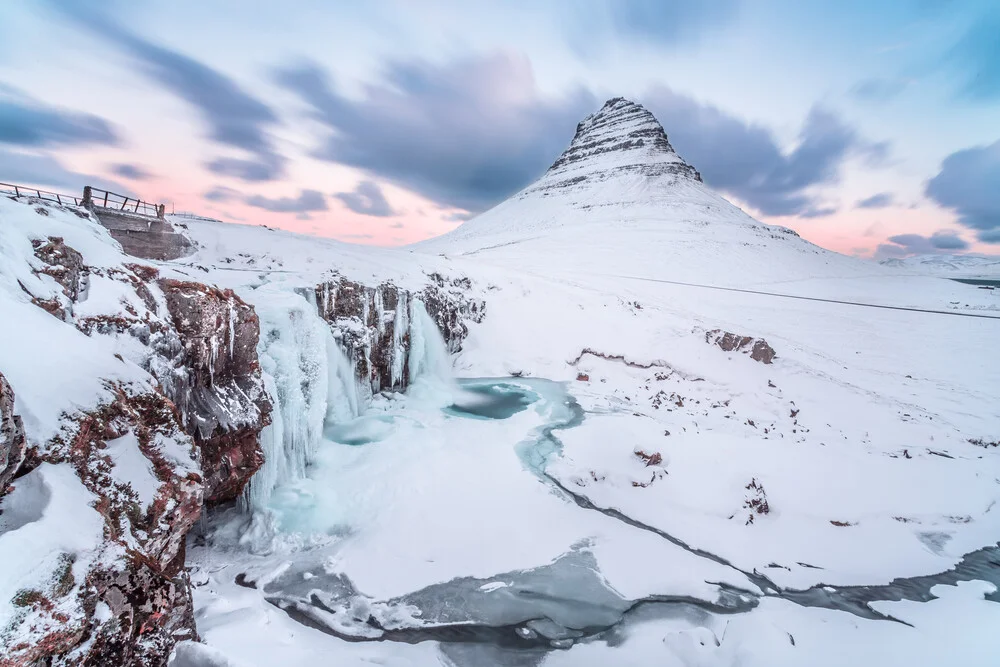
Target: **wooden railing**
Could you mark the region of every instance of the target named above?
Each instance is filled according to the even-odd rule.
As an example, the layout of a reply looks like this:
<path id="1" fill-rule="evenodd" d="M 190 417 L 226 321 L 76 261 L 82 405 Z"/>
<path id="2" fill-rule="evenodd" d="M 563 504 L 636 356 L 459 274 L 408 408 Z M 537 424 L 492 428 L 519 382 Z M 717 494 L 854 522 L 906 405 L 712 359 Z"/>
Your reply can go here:
<path id="1" fill-rule="evenodd" d="M 30 197 L 65 205 L 72 205 L 90 208 L 100 208 L 143 216 L 163 219 L 165 215 L 165 204 L 154 204 L 135 198 L 88 186 L 84 188 L 82 197 L 47 191 L 15 184 L 0 183 L 0 193 L 12 194 L 16 197 Z"/>
<path id="2" fill-rule="evenodd" d="M 47 191 L 15 184 L 0 183 L 0 192 L 12 194 L 16 197 L 30 197 L 68 205 L 82 205 L 82 199 L 76 196 Z"/>
<path id="3" fill-rule="evenodd" d="M 82 206 L 102 208 L 126 212 L 151 217 L 163 218 L 165 214 L 165 204 L 153 204 L 134 198 L 104 190 L 85 186 Z"/>

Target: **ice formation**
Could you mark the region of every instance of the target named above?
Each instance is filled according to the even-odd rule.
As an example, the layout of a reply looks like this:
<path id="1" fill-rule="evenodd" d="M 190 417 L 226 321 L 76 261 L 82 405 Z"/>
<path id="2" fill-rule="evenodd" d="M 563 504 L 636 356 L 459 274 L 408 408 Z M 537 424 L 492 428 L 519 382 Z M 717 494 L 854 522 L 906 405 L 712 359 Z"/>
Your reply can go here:
<path id="1" fill-rule="evenodd" d="M 275 407 L 271 423 L 260 435 L 265 462 L 247 486 L 245 503 L 252 511 L 266 508 L 277 486 L 305 478 L 307 468 L 323 439 L 324 428 L 349 421 L 359 416 L 364 406 L 365 387 L 359 386 L 354 366 L 344 352 L 327 322 L 320 317 L 314 292 L 274 290 L 256 297 L 254 304 L 261 321 L 259 352 L 266 388 Z M 402 359 L 407 361 L 410 383 L 432 388 L 436 396 L 451 386 L 451 363 L 444 339 L 420 299 L 412 298 L 407 309 L 402 299 L 396 309 L 392 377 L 393 385 L 403 377 Z M 403 341 L 408 333 L 410 341 L 409 354 L 405 355 Z"/>

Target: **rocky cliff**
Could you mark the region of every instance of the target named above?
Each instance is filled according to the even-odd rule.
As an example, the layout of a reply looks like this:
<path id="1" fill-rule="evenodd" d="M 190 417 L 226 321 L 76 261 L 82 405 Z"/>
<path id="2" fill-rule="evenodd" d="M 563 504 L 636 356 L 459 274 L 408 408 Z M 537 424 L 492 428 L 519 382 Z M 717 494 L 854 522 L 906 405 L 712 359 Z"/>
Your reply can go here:
<path id="1" fill-rule="evenodd" d="M 405 290 L 389 282 L 373 287 L 340 277 L 318 284 L 315 290 L 320 316 L 329 323 L 344 352 L 353 363 L 358 381 L 373 393 L 385 390 L 402 391 L 409 385 L 407 356 L 410 346 L 410 315 L 413 299 L 420 300 L 442 334 L 450 352 L 458 353 L 468 332 L 468 322 L 481 322 L 486 313 L 485 302 L 470 295 L 471 284 L 467 278 L 448 279 L 436 273 L 428 276 L 429 284 L 421 291 Z"/>
<path id="2" fill-rule="evenodd" d="M 0 534 L 14 552 L 38 549 L 43 562 L 31 564 L 30 574 L 7 573 L 22 584 L 0 607 L 0 665 L 7 667 L 34 665 L 164 665 L 176 641 L 197 638 L 184 562 L 184 542 L 204 503 L 235 499 L 263 461 L 257 435 L 268 422 L 270 410 L 257 358 L 258 322 L 254 309 L 232 292 L 194 282 L 160 279 L 158 269 L 129 262 L 90 227 L 96 224 L 86 212 L 39 204 L 33 211 L 43 218 L 61 218 L 87 247 L 76 248 L 61 236 L 39 236 L 33 231 L 38 222 L 26 221 L 24 237 L 9 236 L 14 247 L 23 242 L 26 251 L 1 268 L 2 284 L 18 290 L 1 294 L 9 305 L 26 299 L 55 317 L 40 322 L 35 333 L 41 339 L 73 341 L 72 328 L 101 343 L 88 354 L 111 357 L 101 364 L 111 370 L 97 396 L 81 396 L 48 427 L 36 417 L 48 403 L 58 404 L 60 394 L 35 396 L 30 429 L 19 418 L 24 406 L 15 402 L 16 385 L 0 374 L 0 496 L 8 491 L 0 521 Z M 61 366 L 62 377 L 39 378 L 35 385 L 74 383 L 76 368 Z M 8 235 L 18 226 L 4 219 Z M 68 521 L 63 529 L 44 526 Z M 22 372 L 21 382 L 34 380 Z"/>
<path id="3" fill-rule="evenodd" d="M 15 398 L 13 390 L 4 376 L 0 372 L 0 497 L 4 493 L 18 468 L 24 455 L 25 439 L 22 419 L 15 414 Z"/>
<path id="4" fill-rule="evenodd" d="M 41 664 L 98 666 L 111 665 L 162 666 L 176 641 L 196 638 L 189 585 L 183 569 L 185 536 L 201 512 L 202 486 L 197 450 L 190 438 L 180 430 L 174 405 L 157 391 L 136 392 L 131 386 L 110 387 L 115 399 L 93 410 L 67 418 L 59 435 L 47 442 L 31 443 L 14 488 L 15 508 L 25 504 L 23 497 L 42 485 L 50 495 L 61 492 L 50 482 L 56 466 L 69 465 L 94 503 L 78 508 L 82 519 L 93 510 L 98 514 L 101 540 L 89 550 L 60 552 L 39 564 L 44 584 L 20 589 L 12 601 L 18 612 L 4 630 L 5 653 L 0 662 L 5 667 L 17 667 Z"/>
<path id="5" fill-rule="evenodd" d="M 223 290 L 198 283 L 173 280 L 160 280 L 159 285 L 163 291 L 171 320 L 181 345 L 180 355 L 176 358 L 168 393 L 180 409 L 184 427 L 194 438 L 201 452 L 207 503 L 236 499 L 248 480 L 264 461 L 258 444 L 260 431 L 268 424 L 271 405 L 264 390 L 257 353 L 259 321 L 252 307 L 230 290 Z"/>

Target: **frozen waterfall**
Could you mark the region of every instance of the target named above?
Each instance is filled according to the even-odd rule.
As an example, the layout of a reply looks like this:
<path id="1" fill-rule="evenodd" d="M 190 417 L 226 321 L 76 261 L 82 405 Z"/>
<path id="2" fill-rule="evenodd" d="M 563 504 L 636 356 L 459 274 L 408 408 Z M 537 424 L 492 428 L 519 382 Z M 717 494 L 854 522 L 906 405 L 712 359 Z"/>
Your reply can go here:
<path id="1" fill-rule="evenodd" d="M 312 293 L 303 295 L 290 291 L 275 291 L 264 294 L 255 294 L 254 305 L 260 319 L 261 334 L 258 350 L 266 387 L 273 404 L 272 423 L 261 432 L 261 444 L 266 462 L 251 479 L 247 490 L 246 501 L 252 509 L 265 507 L 276 485 L 305 476 L 306 467 L 322 438 L 324 424 L 329 419 L 341 420 L 353 418 L 359 413 L 358 391 L 352 367 L 335 340 L 326 322 L 319 317 Z"/>
<path id="2" fill-rule="evenodd" d="M 429 315 L 423 302 L 415 296 L 410 303 L 410 346 L 408 358 L 408 368 L 411 385 L 420 381 L 450 386 L 454 383 L 451 360 L 443 337 L 434 321 Z"/>
<path id="3" fill-rule="evenodd" d="M 260 436 L 265 462 L 249 483 L 244 500 L 251 511 L 266 508 L 276 487 L 305 477 L 307 469 L 324 437 L 324 427 L 350 421 L 360 415 L 370 394 L 357 379 L 354 365 L 346 356 L 327 322 L 320 317 L 314 293 L 262 288 L 251 295 L 260 323 L 259 355 L 266 388 L 273 404 L 272 423 L 263 430 Z M 391 372 L 393 385 L 403 379 L 406 369 L 411 387 L 423 396 L 450 403 L 455 384 L 452 375 L 450 357 L 444 339 L 420 298 L 413 297 L 399 303 L 395 313 Z"/>

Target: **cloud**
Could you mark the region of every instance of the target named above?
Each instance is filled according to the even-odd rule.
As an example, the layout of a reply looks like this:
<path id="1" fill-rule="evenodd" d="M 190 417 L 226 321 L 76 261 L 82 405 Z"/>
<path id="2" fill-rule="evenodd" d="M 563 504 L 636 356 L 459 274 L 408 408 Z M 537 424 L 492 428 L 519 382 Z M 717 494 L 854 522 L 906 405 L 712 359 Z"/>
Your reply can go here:
<path id="1" fill-rule="evenodd" d="M 897 257 L 905 257 L 913 255 L 938 254 L 967 250 L 969 243 L 960 237 L 956 232 L 948 230 L 938 230 L 929 237 L 913 233 L 896 235 L 888 238 L 888 243 L 878 245 L 875 254 L 876 258 Z"/>
<path id="2" fill-rule="evenodd" d="M 798 144 L 791 151 L 782 151 L 770 130 L 760 125 L 749 123 L 714 106 L 705 104 L 661 86 L 653 89 L 645 97 L 649 108 L 663 125 L 678 153 L 698 169 L 707 184 L 736 196 L 767 215 L 813 215 L 824 210 L 808 192 L 810 188 L 837 182 L 844 162 L 851 155 L 873 158 L 884 158 L 888 144 L 874 144 L 861 138 L 856 131 L 830 112 L 817 108 L 811 110 L 800 130 Z"/>
<path id="3" fill-rule="evenodd" d="M 117 24 L 114 19 L 106 15 L 94 4 L 77 2 L 73 0 L 51 0 L 67 17 L 129 54 L 138 64 L 145 75 L 191 105 L 208 125 L 210 139 L 222 145 L 250 153 L 250 158 L 221 157 L 204 165 L 215 173 L 248 181 L 264 181 L 276 179 L 283 174 L 285 159 L 276 152 L 266 129 L 279 121 L 271 108 L 246 92 L 229 77 L 192 58 L 153 43 Z"/>
<path id="4" fill-rule="evenodd" d="M 851 96 L 858 100 L 865 102 L 886 102 L 898 96 L 906 87 L 908 82 L 902 79 L 870 78 L 861 81 L 854 85 L 850 91 Z"/>
<path id="5" fill-rule="evenodd" d="M 838 209 L 834 207 L 810 207 L 798 213 L 798 217 L 809 219 L 827 217 L 837 213 Z"/>
<path id="6" fill-rule="evenodd" d="M 421 61 L 388 63 L 383 80 L 367 85 L 359 98 L 342 95 L 317 64 L 305 64 L 277 71 L 275 80 L 307 103 L 310 115 L 330 132 L 313 152 L 315 157 L 360 169 L 373 178 L 414 191 L 441 205 L 477 213 L 504 199 L 540 176 L 569 143 L 576 124 L 599 106 L 596 97 L 584 88 L 559 99 L 544 99 L 537 90 L 529 61 L 502 54 L 436 65 Z M 868 142 L 831 112 L 815 107 L 804 120 L 797 145 L 788 151 L 779 146 L 771 130 L 663 87 L 655 87 L 644 99 L 664 125 L 679 152 L 701 172 L 707 183 L 737 197 L 767 215 L 827 214 L 810 189 L 837 182 L 843 163 L 853 155 L 875 162 L 886 159 L 889 144 Z"/>
<path id="7" fill-rule="evenodd" d="M 377 183 L 368 180 L 359 182 L 354 191 L 335 193 L 333 196 L 341 200 L 348 209 L 358 214 L 380 217 L 386 217 L 395 215 L 395 211 L 391 207 Z"/>
<path id="8" fill-rule="evenodd" d="M 978 18 L 957 42 L 946 57 L 946 63 L 964 72 L 964 80 L 959 91 L 963 97 L 977 101 L 991 102 L 1000 99 L 1000 21 L 1000 11 L 994 10 Z"/>
<path id="9" fill-rule="evenodd" d="M 247 205 L 273 212 L 283 213 L 292 212 L 303 214 L 315 211 L 324 211 L 328 209 L 325 195 L 315 190 L 303 189 L 297 197 L 293 198 L 285 197 L 273 199 L 257 195 L 247 197 L 244 201 Z"/>
<path id="10" fill-rule="evenodd" d="M 959 223 L 977 232 L 979 240 L 992 243 L 1000 242 L 1000 139 L 989 146 L 974 147 L 954 152 L 943 160 L 940 172 L 926 183 L 925 194 L 940 205 L 957 212 Z"/>
<path id="11" fill-rule="evenodd" d="M 329 130 L 329 134 L 314 152 L 315 157 L 355 167 L 373 176 L 421 194 L 434 201 L 465 210 L 482 211 L 538 178 L 571 140 L 576 123 L 597 106 L 594 97 L 583 90 L 562 99 L 542 99 L 537 89 L 528 60 L 501 54 L 488 57 L 468 58 L 441 66 L 415 60 L 389 62 L 382 83 L 369 84 L 360 98 L 345 96 L 338 92 L 320 67 L 311 63 L 276 72 L 277 83 L 298 95 L 311 108 L 311 115 Z"/>
<path id="12" fill-rule="evenodd" d="M 242 199 L 242 194 L 231 188 L 223 186 L 216 186 L 203 194 L 202 198 L 208 201 L 223 203 L 230 202 L 236 200 Z"/>
<path id="13" fill-rule="evenodd" d="M 579 53 L 586 55 L 602 50 L 615 40 L 629 43 L 637 40 L 659 46 L 670 46 L 696 42 L 705 32 L 731 22 L 738 14 L 740 3 L 736 0 L 705 0 L 697 2 L 672 2 L 661 0 L 569 0 L 559 5 L 558 12 L 566 27 L 570 46 Z"/>
<path id="14" fill-rule="evenodd" d="M 132 180 L 142 181 L 152 179 L 153 175 L 142 167 L 138 165 L 123 163 L 110 165 L 110 170 L 117 175 Z"/>
<path id="15" fill-rule="evenodd" d="M 5 181 L 45 188 L 53 188 L 62 193 L 81 197 L 84 185 L 90 185 L 128 196 L 135 196 L 134 192 L 120 183 L 102 178 L 80 173 L 67 169 L 57 160 L 49 155 L 27 153 L 0 148 L 0 173 Z"/>
<path id="16" fill-rule="evenodd" d="M 56 147 L 90 145 L 116 145 L 121 141 L 114 129 L 106 120 L 94 115 L 50 107 L 20 94 L 5 85 L 0 90 L 0 143 L 25 147 Z"/>
<path id="17" fill-rule="evenodd" d="M 894 196 L 888 192 L 880 192 L 869 197 L 858 201 L 855 205 L 856 208 L 873 209 L 884 208 L 894 204 Z"/>

